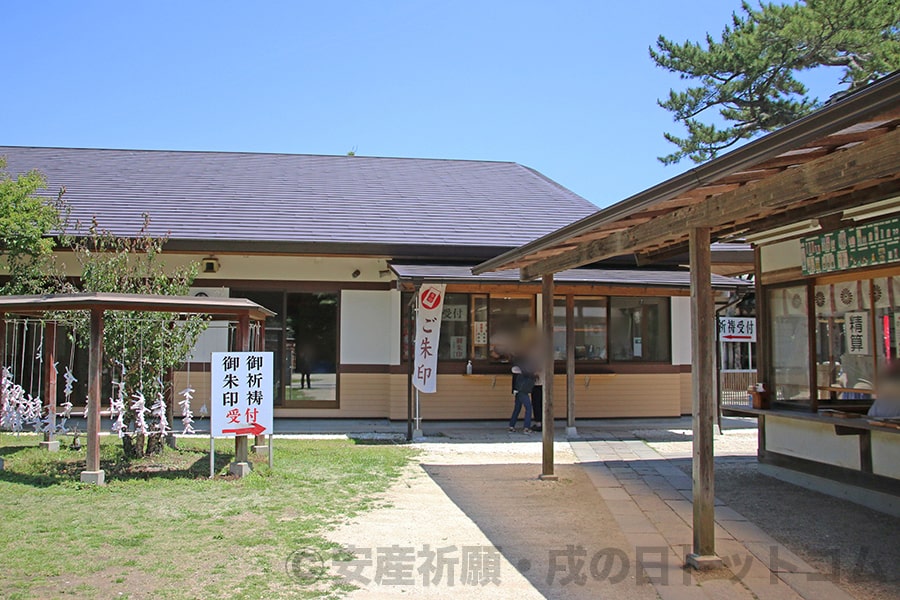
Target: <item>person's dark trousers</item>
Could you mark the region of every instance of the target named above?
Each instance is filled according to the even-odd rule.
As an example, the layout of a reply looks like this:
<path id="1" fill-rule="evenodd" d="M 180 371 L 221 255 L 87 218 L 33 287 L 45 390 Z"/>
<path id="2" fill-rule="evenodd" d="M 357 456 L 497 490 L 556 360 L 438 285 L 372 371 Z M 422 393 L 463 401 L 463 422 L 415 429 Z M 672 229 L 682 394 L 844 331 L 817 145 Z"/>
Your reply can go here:
<path id="1" fill-rule="evenodd" d="M 525 414 L 524 425 L 526 429 L 531 429 L 532 413 L 532 406 L 531 399 L 528 393 L 520 392 L 516 392 L 515 397 L 515 406 L 509 422 L 509 427 L 514 428 L 518 419 L 518 416 L 524 406 Z"/>
<path id="2" fill-rule="evenodd" d="M 533 420 L 541 423 L 543 419 L 542 413 L 543 405 L 543 389 L 542 385 L 535 385 L 532 390 L 531 397 L 533 412 Z"/>
<path id="3" fill-rule="evenodd" d="M 304 372 L 306 373 L 301 373 L 301 390 L 304 386 L 304 380 L 305 382 L 306 387 L 311 389 L 311 374 L 308 372 Z"/>

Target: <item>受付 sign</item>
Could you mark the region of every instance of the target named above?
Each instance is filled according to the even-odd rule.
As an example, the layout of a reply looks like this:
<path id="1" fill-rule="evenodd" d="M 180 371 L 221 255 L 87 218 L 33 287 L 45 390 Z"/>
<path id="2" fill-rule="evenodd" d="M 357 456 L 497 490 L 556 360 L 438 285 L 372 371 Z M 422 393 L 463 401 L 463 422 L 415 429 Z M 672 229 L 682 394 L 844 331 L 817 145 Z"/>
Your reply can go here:
<path id="1" fill-rule="evenodd" d="M 718 326 L 719 340 L 725 342 L 757 342 L 756 329 L 756 322 L 755 318 L 737 317 L 719 317 L 718 322 Z"/>
<path id="2" fill-rule="evenodd" d="M 413 384 L 420 391 L 426 393 L 436 393 L 437 361 L 437 356 L 440 333 L 445 284 L 423 284 L 419 290 L 414 353 L 414 361 Z"/>
<path id="3" fill-rule="evenodd" d="M 260 435 L 273 432 L 273 356 L 271 352 L 212 352 L 211 385 L 211 436 L 216 437 L 228 437 L 242 435 Z"/>

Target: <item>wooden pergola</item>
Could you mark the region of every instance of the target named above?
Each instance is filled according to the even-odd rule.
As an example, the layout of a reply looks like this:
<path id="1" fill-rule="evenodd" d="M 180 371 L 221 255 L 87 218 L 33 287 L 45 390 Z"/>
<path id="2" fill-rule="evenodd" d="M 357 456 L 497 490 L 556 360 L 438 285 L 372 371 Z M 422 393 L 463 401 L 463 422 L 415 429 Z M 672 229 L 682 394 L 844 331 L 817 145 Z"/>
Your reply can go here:
<path id="1" fill-rule="evenodd" d="M 824 223 L 840 223 L 843 210 L 900 195 L 900 71 L 895 73 L 784 128 L 646 190 L 546 236 L 473 268 L 475 274 L 518 268 L 522 280 L 542 279 L 543 298 L 553 298 L 555 273 L 622 255 L 634 255 L 641 266 L 687 250 L 691 272 L 693 419 L 693 551 L 687 562 L 698 569 L 722 565 L 715 552 L 713 446 L 713 426 L 716 404 L 712 385 L 715 369 L 715 341 L 714 302 L 711 288 L 710 245 L 713 241 L 730 241 L 815 218 Z M 553 427 L 543 427 L 543 472 L 553 475 Z M 552 423 L 553 386 L 552 377 L 544 383 L 544 422 Z M 545 335 L 552 338 L 552 302 L 543 302 Z M 569 415 L 574 415 L 574 397 L 569 392 Z M 547 364 L 553 366 L 552 348 L 548 347 Z"/>
<path id="2" fill-rule="evenodd" d="M 41 317 L 49 312 L 66 311 L 88 311 L 90 315 L 90 332 L 88 378 L 87 449 L 86 467 L 80 476 L 83 482 L 103 484 L 105 476 L 100 467 L 100 452 L 99 445 L 104 319 L 105 311 L 159 312 L 180 315 L 201 314 L 234 320 L 237 324 L 234 346 L 237 351 L 249 351 L 251 343 L 251 321 L 260 322 L 259 341 L 264 339 L 264 321 L 274 313 L 250 300 L 239 298 L 188 297 L 106 293 L 77 293 L 27 296 L 0 296 L 0 356 L 6 357 L 6 316 L 13 315 Z M 53 424 L 56 411 L 56 376 L 54 367 L 55 357 L 56 326 L 52 324 L 47 333 L 44 366 L 46 372 L 44 396 Z M 235 463 L 248 462 L 248 436 L 237 436 L 235 443 Z"/>

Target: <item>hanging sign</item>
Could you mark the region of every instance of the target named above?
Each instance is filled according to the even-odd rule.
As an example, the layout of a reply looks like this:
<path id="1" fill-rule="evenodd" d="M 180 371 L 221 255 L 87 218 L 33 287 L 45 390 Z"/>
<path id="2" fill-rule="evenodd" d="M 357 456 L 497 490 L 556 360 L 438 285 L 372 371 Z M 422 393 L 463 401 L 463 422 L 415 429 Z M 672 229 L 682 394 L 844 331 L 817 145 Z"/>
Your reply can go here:
<path id="1" fill-rule="evenodd" d="M 439 341 L 445 286 L 444 284 L 423 284 L 418 293 L 418 306 L 416 322 L 416 333 L 414 350 L 415 354 L 413 381 L 414 386 L 420 391 L 426 393 L 436 393 L 437 365 L 437 352 Z"/>
<path id="2" fill-rule="evenodd" d="M 896 217 L 878 222 L 807 237 L 801 239 L 801 246 L 803 253 L 802 271 L 804 275 L 820 274 L 856 268 L 888 264 L 900 260 L 900 219 Z"/>
<path id="3" fill-rule="evenodd" d="M 273 432 L 273 422 L 274 387 L 273 382 L 273 354 L 269 352 L 216 352 L 212 354 L 211 377 L 211 436 L 216 437 L 230 437 L 242 435 L 260 435 Z"/>
<path id="4" fill-rule="evenodd" d="M 863 355 L 869 355 L 869 316 L 868 312 L 847 312 L 845 315 L 845 332 L 847 339 L 848 354 Z"/>
<path id="5" fill-rule="evenodd" d="M 755 318 L 749 317 L 719 317 L 718 322 L 718 331 L 720 341 L 727 342 L 756 342 L 756 322 Z"/>

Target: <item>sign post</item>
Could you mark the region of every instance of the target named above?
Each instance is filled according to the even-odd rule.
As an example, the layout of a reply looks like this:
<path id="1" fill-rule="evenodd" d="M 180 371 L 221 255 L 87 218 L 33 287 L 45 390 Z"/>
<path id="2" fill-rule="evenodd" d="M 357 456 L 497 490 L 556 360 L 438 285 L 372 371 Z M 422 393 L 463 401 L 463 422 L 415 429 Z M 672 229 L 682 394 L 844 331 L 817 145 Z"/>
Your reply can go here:
<path id="1" fill-rule="evenodd" d="M 229 468 L 230 473 L 239 477 L 247 475 L 251 469 L 246 447 L 241 448 L 239 443 L 242 439 L 245 447 L 249 435 L 257 436 L 271 433 L 273 429 L 273 406 L 274 402 L 273 371 L 273 354 L 269 352 L 218 352 L 212 354 L 211 385 L 211 437 L 236 437 L 236 456 Z"/>

